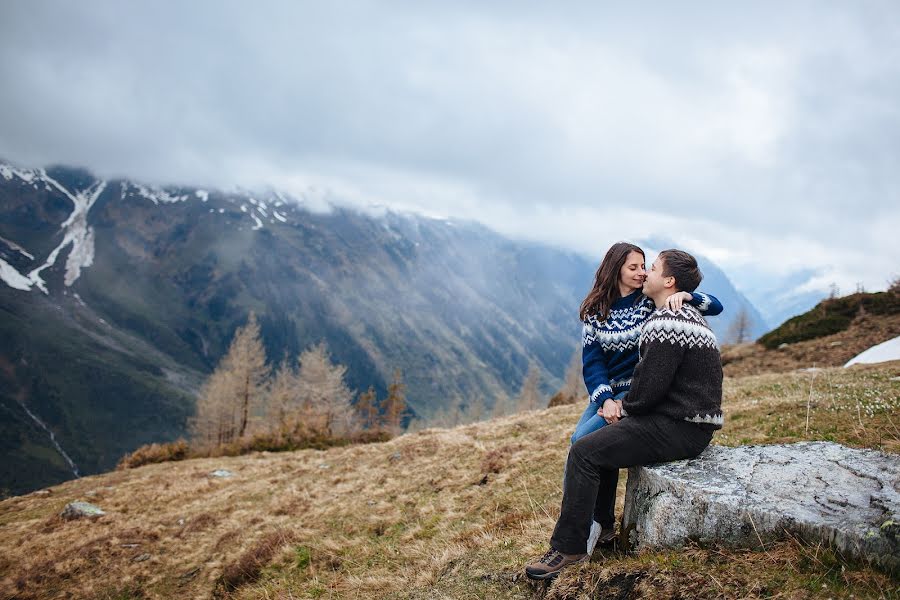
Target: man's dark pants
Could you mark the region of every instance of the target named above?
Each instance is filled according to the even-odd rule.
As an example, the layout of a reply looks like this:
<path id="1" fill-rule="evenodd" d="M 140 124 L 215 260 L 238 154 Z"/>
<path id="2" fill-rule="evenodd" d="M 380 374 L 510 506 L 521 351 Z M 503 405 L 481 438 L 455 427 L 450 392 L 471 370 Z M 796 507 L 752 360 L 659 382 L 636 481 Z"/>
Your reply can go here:
<path id="1" fill-rule="evenodd" d="M 626 417 L 581 438 L 570 448 L 566 466 L 561 513 L 551 540 L 551 548 L 566 554 L 584 554 L 593 516 L 610 514 L 613 507 L 600 505 L 614 503 L 618 469 L 695 457 L 703 451 L 712 439 L 713 431 L 707 426 L 676 420 L 660 415 Z"/>

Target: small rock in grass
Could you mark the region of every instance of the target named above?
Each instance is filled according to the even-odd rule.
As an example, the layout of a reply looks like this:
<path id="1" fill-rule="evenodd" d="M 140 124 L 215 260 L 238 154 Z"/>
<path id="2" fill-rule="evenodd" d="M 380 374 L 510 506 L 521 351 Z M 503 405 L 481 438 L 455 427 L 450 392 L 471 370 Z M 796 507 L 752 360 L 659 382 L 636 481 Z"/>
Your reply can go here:
<path id="1" fill-rule="evenodd" d="M 148 553 L 144 553 L 134 557 L 133 562 L 143 562 L 149 559 L 152 556 Z"/>
<path id="2" fill-rule="evenodd" d="M 64 509 L 60 514 L 63 519 L 70 520 L 85 517 L 91 518 L 105 515 L 106 513 L 98 507 L 89 503 L 80 501 L 76 501 L 66 505 Z"/>

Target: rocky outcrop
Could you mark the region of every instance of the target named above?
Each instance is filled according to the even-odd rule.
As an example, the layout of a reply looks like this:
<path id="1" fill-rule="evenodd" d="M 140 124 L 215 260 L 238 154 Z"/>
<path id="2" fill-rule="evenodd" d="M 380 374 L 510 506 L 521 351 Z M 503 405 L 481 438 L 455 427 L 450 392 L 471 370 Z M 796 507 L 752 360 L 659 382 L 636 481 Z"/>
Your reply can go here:
<path id="1" fill-rule="evenodd" d="M 102 516 L 106 514 L 102 509 L 92 504 L 81 501 L 76 501 L 67 504 L 64 509 L 60 514 L 63 519 L 68 520 L 83 518 L 94 518 Z"/>
<path id="2" fill-rule="evenodd" d="M 814 544 L 823 541 L 832 545 L 845 556 L 869 560 L 892 572 L 900 572 L 900 457 L 870 450 L 855 449 L 828 442 L 804 442 L 795 444 L 730 448 L 712 445 L 696 459 L 630 469 L 625 504 L 624 525 L 630 544 L 637 549 L 681 546 L 689 540 L 739 546 L 756 547 L 789 534 Z"/>

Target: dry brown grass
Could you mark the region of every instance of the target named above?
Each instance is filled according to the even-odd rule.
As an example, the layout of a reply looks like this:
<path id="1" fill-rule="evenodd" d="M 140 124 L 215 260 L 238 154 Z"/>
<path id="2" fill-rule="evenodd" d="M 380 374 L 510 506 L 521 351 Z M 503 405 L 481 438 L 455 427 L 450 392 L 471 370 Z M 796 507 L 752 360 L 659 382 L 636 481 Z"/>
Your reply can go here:
<path id="1" fill-rule="evenodd" d="M 358 430 L 343 434 L 334 434 L 316 431 L 302 431 L 287 433 L 278 433 L 264 432 L 240 438 L 230 443 L 216 446 L 197 447 L 182 439 L 173 442 L 160 444 L 156 443 L 144 445 L 120 459 L 117 465 L 118 470 L 134 468 L 150 464 L 179 461 L 191 458 L 204 458 L 226 456 L 238 456 L 258 452 L 281 452 L 312 448 L 320 450 L 333 447 L 388 441 L 394 435 L 383 429 L 372 430 Z"/>
<path id="2" fill-rule="evenodd" d="M 525 560 L 544 551 L 559 508 L 562 467 L 571 429 L 582 407 L 563 406 L 445 430 L 429 429 L 381 443 L 327 449 L 186 460 L 109 473 L 68 482 L 49 491 L 0 501 L 0 598 L 209 598 L 216 594 L 242 599 L 307 598 L 533 598 L 631 597 L 736 598 L 897 597 L 897 581 L 870 567 L 842 561 L 826 548 L 812 548 L 788 539 L 759 552 L 700 548 L 626 556 L 612 555 L 566 574 L 547 589 L 520 576 Z M 900 362 L 881 366 L 805 373 L 726 380 L 726 427 L 718 436 L 720 443 L 829 439 L 897 452 L 899 435 L 891 426 L 900 396 Z M 96 521 L 62 521 L 57 515 L 68 501 L 89 500 L 108 512 Z M 221 467 L 236 474 L 230 479 L 214 479 L 208 474 Z M 811 383 L 810 428 L 805 426 Z M 853 420 L 841 417 L 851 407 Z"/>
<path id="3" fill-rule="evenodd" d="M 165 462 L 172 462 L 182 460 L 189 458 L 190 449 L 187 441 L 180 439 L 176 441 L 168 443 L 153 443 L 141 446 L 134 451 L 123 457 L 117 464 L 117 469 L 128 469 L 150 464 Z"/>

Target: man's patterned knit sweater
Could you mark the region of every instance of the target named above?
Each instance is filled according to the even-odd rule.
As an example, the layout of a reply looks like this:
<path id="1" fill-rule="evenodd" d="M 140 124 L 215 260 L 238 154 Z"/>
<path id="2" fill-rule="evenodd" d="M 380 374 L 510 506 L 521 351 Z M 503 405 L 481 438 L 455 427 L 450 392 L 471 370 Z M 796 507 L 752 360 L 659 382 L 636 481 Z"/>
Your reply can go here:
<path id="1" fill-rule="evenodd" d="M 602 403 L 607 399 L 629 389 L 634 369 L 638 361 L 638 349 L 641 327 L 655 309 L 654 302 L 638 290 L 617 300 L 612 306 L 608 317 L 601 321 L 592 316 L 583 322 L 582 343 L 583 378 L 591 401 Z M 708 316 L 718 315 L 723 309 L 722 305 L 714 296 L 693 291 L 693 298 L 689 303 Z"/>
<path id="2" fill-rule="evenodd" d="M 630 391 L 623 401 L 623 409 L 629 415 L 661 414 L 677 420 L 685 420 L 709 429 L 720 429 L 724 423 L 721 408 L 723 374 L 719 349 L 715 335 L 697 309 L 688 304 L 676 312 L 664 307 L 656 310 L 644 324 L 640 338 L 640 359 L 635 369 Z"/>

